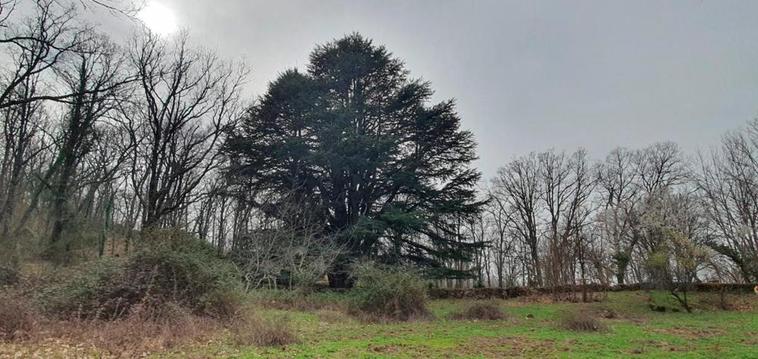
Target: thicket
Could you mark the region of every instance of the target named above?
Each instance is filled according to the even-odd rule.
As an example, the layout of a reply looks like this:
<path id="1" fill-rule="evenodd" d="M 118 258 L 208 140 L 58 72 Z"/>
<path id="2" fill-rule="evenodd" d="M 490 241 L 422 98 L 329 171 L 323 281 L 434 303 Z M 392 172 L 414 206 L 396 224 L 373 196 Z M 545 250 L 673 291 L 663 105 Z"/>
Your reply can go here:
<path id="1" fill-rule="evenodd" d="M 408 267 L 398 266 L 387 266 L 369 262 L 354 265 L 352 275 L 355 281 L 355 287 L 350 291 L 351 299 L 350 308 L 351 312 L 369 320 L 394 320 L 405 321 L 429 317 L 430 313 L 427 307 L 426 285 L 417 270 Z"/>
<path id="2" fill-rule="evenodd" d="M 219 256 L 216 250 L 207 243 L 176 231 L 159 231 L 144 236 L 139 250 L 125 258 L 106 258 L 82 264 L 57 276 L 40 291 L 36 299 L 45 312 L 63 318 L 71 317 L 110 320 L 125 317 L 138 308 L 156 317 L 164 316 L 169 304 L 176 305 L 198 315 L 223 319 L 231 317 L 237 311 L 240 297 L 240 282 L 234 265 Z"/>

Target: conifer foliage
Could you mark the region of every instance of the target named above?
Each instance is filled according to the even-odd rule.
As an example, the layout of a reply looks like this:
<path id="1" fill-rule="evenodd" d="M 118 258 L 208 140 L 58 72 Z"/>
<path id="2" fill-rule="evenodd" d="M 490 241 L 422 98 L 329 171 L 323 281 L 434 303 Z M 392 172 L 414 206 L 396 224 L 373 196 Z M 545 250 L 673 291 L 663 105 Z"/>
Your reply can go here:
<path id="1" fill-rule="evenodd" d="M 356 258 L 369 256 L 392 262 L 408 261 L 445 271 L 443 261 L 452 258 L 466 259 L 472 248 L 456 239 L 455 223 L 479 210 L 474 188 L 481 175 L 470 166 L 476 157 L 473 133 L 460 129 L 460 120 L 452 100 L 430 104 L 433 91 L 429 83 L 411 78 L 403 63 L 386 49 L 356 33 L 320 46 L 312 52 L 307 71 L 287 70 L 271 83 L 267 92 L 234 130 L 226 148 L 231 162 L 230 175 L 258 198 L 266 198 L 265 205 L 272 209 L 286 202 L 304 203 L 323 220 L 323 234 L 338 242 L 345 249 L 329 276 L 331 286 L 348 286 L 347 264 Z"/>

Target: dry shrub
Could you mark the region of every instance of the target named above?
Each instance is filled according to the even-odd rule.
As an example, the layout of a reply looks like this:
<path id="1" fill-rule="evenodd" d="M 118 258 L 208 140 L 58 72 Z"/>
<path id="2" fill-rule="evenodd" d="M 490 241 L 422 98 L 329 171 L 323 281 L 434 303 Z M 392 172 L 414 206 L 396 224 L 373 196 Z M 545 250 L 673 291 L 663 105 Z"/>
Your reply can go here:
<path id="1" fill-rule="evenodd" d="M 222 327 L 217 321 L 211 318 L 196 316 L 178 305 L 167 303 L 163 312 L 158 315 L 150 308 L 137 306 L 125 317 L 110 321 L 98 320 L 81 320 L 53 321 L 46 324 L 47 330 L 36 332 L 33 341 L 42 342 L 51 338 L 56 338 L 65 342 L 85 344 L 110 355 L 121 357 L 135 357 L 142 356 L 146 353 L 165 351 L 176 347 L 210 339 Z"/>
<path id="2" fill-rule="evenodd" d="M 496 304 L 487 302 L 476 302 L 460 312 L 453 314 L 451 318 L 458 320 L 501 320 L 506 318 L 505 314 Z"/>
<path id="3" fill-rule="evenodd" d="M 240 299 L 240 284 L 237 271 L 232 263 L 219 257 L 216 250 L 205 242 L 185 235 L 181 236 L 172 231 L 157 232 L 165 236 L 141 243 L 143 248 L 125 259 L 103 259 L 81 265 L 66 276 L 62 276 L 39 291 L 38 300 L 47 312 L 60 318 L 97 319 L 111 320 L 126 317 L 137 307 L 144 311 L 149 305 L 154 313 L 159 313 L 165 304 L 172 303 L 187 309 L 197 315 L 224 319 L 233 317 L 238 310 Z"/>
<path id="4" fill-rule="evenodd" d="M 156 313 L 153 308 L 135 306 L 128 316 L 111 321 L 74 319 L 70 320 L 56 320 L 38 316 L 29 308 L 22 304 L 8 305 L 6 298 L 0 298 L 3 302 L 0 306 L 0 341 L 22 341 L 29 345 L 48 345 L 53 342 L 57 346 L 84 348 L 91 348 L 105 356 L 128 357 L 136 357 L 155 352 L 169 350 L 175 347 L 207 340 L 213 337 L 222 326 L 219 322 L 211 318 L 197 316 L 175 304 L 165 304 L 161 313 Z M 21 301 L 13 303 L 25 303 Z"/>
<path id="5" fill-rule="evenodd" d="M 427 308 L 426 286 L 416 271 L 411 268 L 381 266 L 370 262 L 355 266 L 352 276 L 356 279 L 356 286 L 351 292 L 351 299 L 350 312 L 361 319 L 369 321 L 405 321 L 430 318 L 430 313 Z"/>
<path id="6" fill-rule="evenodd" d="M 572 331 L 585 332 L 596 332 L 607 331 L 607 326 L 598 320 L 589 312 L 569 310 L 563 312 L 559 317 L 559 326 L 564 329 Z"/>
<path id="7" fill-rule="evenodd" d="M 28 301 L 13 293 L 7 292 L 0 292 L 0 342 L 22 339 L 27 337 L 34 328 L 37 321 L 37 316 L 32 307 L 30 306 Z"/>
<path id="8" fill-rule="evenodd" d="M 297 336 L 290 327 L 288 318 L 265 319 L 255 316 L 248 317 L 234 321 L 230 326 L 230 330 L 235 344 L 239 346 L 276 347 L 284 346 L 298 342 Z"/>

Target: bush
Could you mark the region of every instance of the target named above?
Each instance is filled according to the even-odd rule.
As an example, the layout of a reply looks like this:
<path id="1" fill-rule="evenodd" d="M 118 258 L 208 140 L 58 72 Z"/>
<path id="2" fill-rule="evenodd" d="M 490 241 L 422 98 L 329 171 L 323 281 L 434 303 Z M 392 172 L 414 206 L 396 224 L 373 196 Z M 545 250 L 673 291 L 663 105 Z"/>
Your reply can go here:
<path id="1" fill-rule="evenodd" d="M 362 315 L 371 320 L 396 320 L 405 321 L 429 316 L 429 312 L 426 306 L 426 287 L 416 270 L 405 267 L 394 267 L 382 266 L 371 263 L 366 263 L 354 266 L 352 275 L 355 280 L 356 285 L 352 292 L 351 309 L 353 313 Z"/>
<path id="2" fill-rule="evenodd" d="M 43 284 L 37 295 L 37 301 L 44 311 L 55 316 L 64 317 L 70 317 L 74 315 L 80 317 L 95 313 L 109 301 L 113 299 L 114 288 L 118 286 L 119 278 L 124 270 L 124 262 L 116 259 L 106 258 L 89 262 L 51 276 L 49 283 Z M 111 310 L 117 312 L 117 308 Z"/>
<path id="3" fill-rule="evenodd" d="M 0 293 L 0 342 L 13 340 L 23 336 L 31 331 L 34 325 L 34 313 L 27 301 L 14 295 L 7 293 Z"/>
<path id="4" fill-rule="evenodd" d="M 467 307 L 464 311 L 453 314 L 452 318 L 458 320 L 500 320 L 505 318 L 505 315 L 498 306 L 492 303 L 484 302 L 477 302 Z"/>
<path id="5" fill-rule="evenodd" d="M 229 318 L 236 312 L 239 302 L 239 281 L 235 267 L 229 262 L 219 257 L 214 249 L 205 242 L 185 235 L 178 235 L 174 232 L 158 232 L 150 235 L 150 239 L 143 242 L 141 249 L 124 260 L 105 259 L 81 265 L 75 269 L 71 275 L 63 277 L 60 281 L 41 291 L 40 302 L 48 312 L 61 316 L 75 315 L 80 318 L 114 319 L 126 316 L 138 305 L 141 310 L 161 317 L 167 303 L 175 303 L 195 314 L 220 318 Z"/>
<path id="6" fill-rule="evenodd" d="M 583 332 L 598 332 L 607 330 L 606 326 L 589 313 L 576 311 L 564 311 L 559 318 L 559 323 L 560 327 L 567 330 Z"/>
<path id="7" fill-rule="evenodd" d="M 219 257 L 215 249 L 206 242 L 186 237 L 172 237 L 148 246 L 131 257 L 126 264 L 124 291 L 137 294 L 137 299 L 147 297 L 160 302 L 174 302 L 189 309 L 196 314 L 224 318 L 234 315 L 238 307 L 240 284 L 237 271 L 232 263 Z"/>

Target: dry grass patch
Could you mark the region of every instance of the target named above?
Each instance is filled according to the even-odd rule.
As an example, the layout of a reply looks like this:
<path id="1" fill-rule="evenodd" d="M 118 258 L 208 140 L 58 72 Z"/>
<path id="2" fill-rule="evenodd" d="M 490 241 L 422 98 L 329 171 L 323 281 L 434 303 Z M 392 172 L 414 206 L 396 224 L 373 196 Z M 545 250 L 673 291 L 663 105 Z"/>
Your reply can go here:
<path id="1" fill-rule="evenodd" d="M 347 317 L 347 316 L 344 312 L 340 311 L 325 309 L 320 309 L 316 313 L 320 321 L 326 323 L 340 323 L 345 322 L 350 320 L 351 318 Z"/>
<path id="2" fill-rule="evenodd" d="M 38 321 L 37 315 L 30 306 L 28 301 L 13 293 L 9 292 L 0 292 L 0 342 L 24 339 L 34 330 Z"/>
<path id="3" fill-rule="evenodd" d="M 477 302 L 465 308 L 463 311 L 452 314 L 451 318 L 457 320 L 501 320 L 506 318 L 505 314 L 495 303 L 487 302 Z"/>
<path id="4" fill-rule="evenodd" d="M 210 318 L 197 316 L 176 304 L 164 303 L 159 310 L 152 306 L 135 306 L 129 315 L 113 320 L 93 320 L 75 319 L 63 320 L 44 316 L 39 310 L 31 306 L 29 299 L 11 292 L 0 293 L 0 342 L 6 342 L 29 348 L 46 348 L 54 351 L 42 356 L 58 356 L 58 348 L 62 351 L 60 357 L 80 357 L 81 350 L 91 351 L 100 356 L 134 357 L 167 350 L 183 345 L 187 345 L 210 338 L 222 327 L 218 321 Z M 34 356 L 31 351 L 21 357 Z M 79 354 L 73 355 L 73 348 Z"/>
<path id="5" fill-rule="evenodd" d="M 276 347 L 281 347 L 299 342 L 297 336 L 292 329 L 287 318 L 265 319 L 255 316 L 250 317 L 238 320 L 230 324 L 229 329 L 231 332 L 234 343 L 239 346 Z"/>
<path id="6" fill-rule="evenodd" d="M 102 321 L 98 323 L 86 322 L 80 322 L 80 330 L 76 335 L 75 341 L 91 342 L 93 346 L 106 351 L 111 354 L 118 355 L 135 356 L 144 353 L 158 352 L 206 340 L 212 337 L 217 330 L 221 328 L 220 324 L 213 319 L 197 316 L 187 312 L 178 311 L 170 317 L 166 316 L 159 318 L 146 318 L 138 312 L 122 319 L 111 321 Z"/>
<path id="7" fill-rule="evenodd" d="M 602 332 L 608 330 L 607 326 L 596 318 L 592 313 L 585 311 L 568 310 L 563 312 L 559 315 L 558 322 L 559 326 L 564 329 L 577 332 Z"/>

